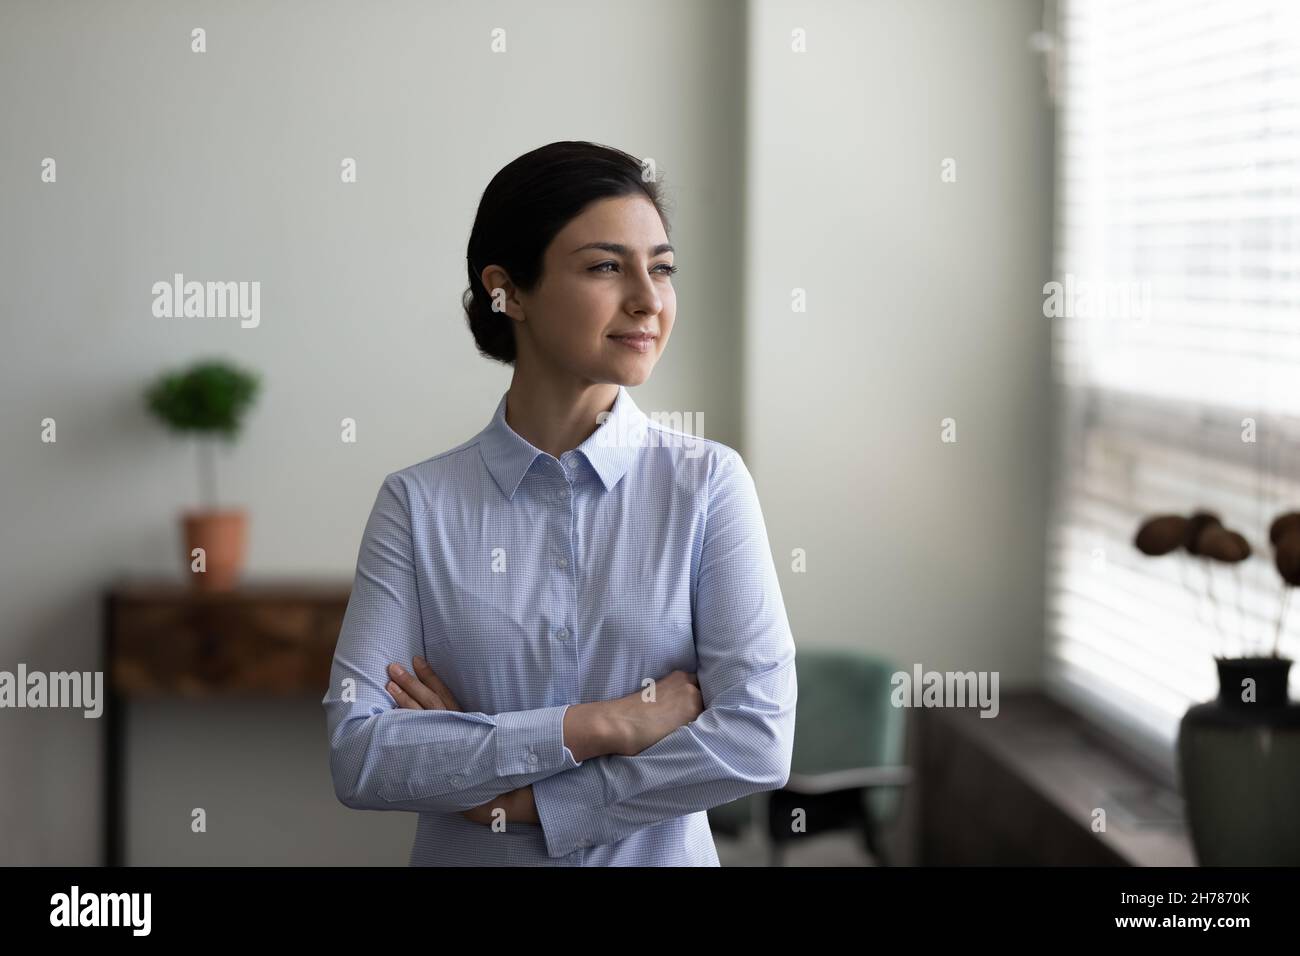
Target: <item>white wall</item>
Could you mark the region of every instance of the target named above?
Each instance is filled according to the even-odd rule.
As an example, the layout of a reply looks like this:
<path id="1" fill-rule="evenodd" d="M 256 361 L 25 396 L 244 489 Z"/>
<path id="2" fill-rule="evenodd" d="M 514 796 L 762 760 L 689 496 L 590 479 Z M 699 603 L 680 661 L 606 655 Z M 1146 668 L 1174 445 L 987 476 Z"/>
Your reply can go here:
<path id="1" fill-rule="evenodd" d="M 1026 44 L 1042 17 L 1038 0 L 881 0 L 808 4 L 756 0 L 750 22 L 746 309 L 745 446 L 759 486 L 784 593 L 799 642 L 867 646 L 910 668 L 999 670 L 1002 685 L 1038 679 L 1041 667 L 1043 568 L 1049 429 L 1048 327 L 1040 309 L 1050 262 L 1051 121 L 1039 61 Z M 808 53 L 791 53 L 791 30 L 806 30 Z M 941 443 L 940 421 L 955 418 L 957 443 Z M 807 290 L 807 313 L 791 312 L 793 288 Z M 794 548 L 807 550 L 807 572 L 790 571 Z M 941 182 L 941 162 L 956 159 L 957 182 Z"/>
<path id="2" fill-rule="evenodd" d="M 635 393 L 640 407 L 702 413 L 705 435 L 736 445 L 739 432 L 739 253 L 743 7 L 737 2 L 608 5 L 594 1 L 563 3 L 3 4 L 0 18 L 0 306 L 6 341 L 0 352 L 0 527 L 0 669 L 87 670 L 99 667 L 99 591 L 120 572 L 178 574 L 177 512 L 198 497 L 193 450 L 175 442 L 141 409 L 141 389 L 158 372 L 213 352 L 259 369 L 266 387 L 239 445 L 220 461 L 220 492 L 252 511 L 251 573 L 351 576 L 362 526 L 383 475 L 467 439 L 489 420 L 510 371 L 477 355 L 459 309 L 466 241 L 479 196 L 493 173 L 520 153 L 556 139 L 591 139 L 656 159 L 673 203 L 681 304 L 671 345 L 653 380 Z M 146 704 L 130 710 L 129 863 L 405 861 L 416 818 L 408 814 L 360 814 L 336 804 L 330 783 L 320 697 L 296 704 Z M 0 710 L 0 864 L 81 864 L 98 862 L 100 722 L 62 711 Z M 261 326 L 242 330 L 237 320 L 153 319 L 151 285 L 180 271 L 190 278 L 262 282 Z M 207 838 L 188 834 L 191 807 L 208 809 Z M 339 184 L 342 157 L 358 159 L 359 183 Z M 489 53 L 491 28 L 506 28 L 508 53 Z M 359 442 L 340 442 L 339 420 L 357 419 Z M 57 419 L 57 444 L 40 443 L 40 420 Z M 205 27 L 208 53 L 190 53 L 190 30 Z M 43 157 L 57 159 L 57 184 L 39 182 Z"/>

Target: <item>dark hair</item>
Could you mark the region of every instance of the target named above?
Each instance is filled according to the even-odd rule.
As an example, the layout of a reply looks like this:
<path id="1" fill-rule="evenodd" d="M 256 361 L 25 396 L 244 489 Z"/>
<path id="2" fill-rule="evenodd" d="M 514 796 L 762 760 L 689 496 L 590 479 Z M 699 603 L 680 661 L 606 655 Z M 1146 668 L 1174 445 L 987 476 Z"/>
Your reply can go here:
<path id="1" fill-rule="evenodd" d="M 491 263 L 504 268 L 516 288 L 531 292 L 541 278 L 545 250 L 561 229 L 593 202 L 605 198 L 642 194 L 654 204 L 668 233 L 668 222 L 658 182 L 643 180 L 641 161 L 622 150 L 585 141 L 559 141 L 537 148 L 510 162 L 492 178 L 481 197 L 466 251 L 469 286 L 461 301 L 479 353 L 506 364 L 513 364 L 517 353 L 512 319 L 506 313 L 493 311 L 490 292 L 481 284 L 480 271 Z"/>

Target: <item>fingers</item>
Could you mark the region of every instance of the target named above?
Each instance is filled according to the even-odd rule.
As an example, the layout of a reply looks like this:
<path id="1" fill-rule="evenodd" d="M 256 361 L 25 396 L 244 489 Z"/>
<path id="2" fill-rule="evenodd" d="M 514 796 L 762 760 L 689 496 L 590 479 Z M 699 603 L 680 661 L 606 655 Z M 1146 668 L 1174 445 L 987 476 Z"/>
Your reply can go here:
<path id="1" fill-rule="evenodd" d="M 456 711 L 462 710 L 451 691 L 432 669 L 426 660 L 418 656 L 413 659 L 414 668 L 416 675 L 422 683 L 431 689 L 445 704 L 447 708 Z"/>
<path id="2" fill-rule="evenodd" d="M 411 697 L 397 684 L 390 680 L 386 685 L 386 689 L 393 697 L 400 709 L 410 709 L 423 710 L 425 708 Z"/>
<path id="3" fill-rule="evenodd" d="M 391 679 L 388 685 L 388 689 L 400 706 L 407 709 L 448 709 L 439 695 L 395 662 L 388 669 Z"/>

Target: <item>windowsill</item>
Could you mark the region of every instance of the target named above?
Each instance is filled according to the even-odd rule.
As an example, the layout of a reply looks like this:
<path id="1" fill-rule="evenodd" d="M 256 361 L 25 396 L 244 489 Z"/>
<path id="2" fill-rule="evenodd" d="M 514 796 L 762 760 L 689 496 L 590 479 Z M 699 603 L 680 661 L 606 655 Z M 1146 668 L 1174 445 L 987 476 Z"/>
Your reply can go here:
<path id="1" fill-rule="evenodd" d="M 950 731 L 960 735 L 962 744 L 976 748 L 1057 811 L 1063 827 L 1072 827 L 1100 842 L 1119 862 L 1135 866 L 1196 866 L 1196 860 L 1182 814 L 1182 803 L 1178 793 L 1113 748 L 1109 747 L 1085 719 L 1039 691 L 1002 693 L 999 714 L 994 718 L 980 718 L 978 709 L 946 708 L 926 712 L 939 725 L 928 728 L 927 733 Z M 1093 831 L 1095 808 L 1105 809 L 1105 832 Z"/>

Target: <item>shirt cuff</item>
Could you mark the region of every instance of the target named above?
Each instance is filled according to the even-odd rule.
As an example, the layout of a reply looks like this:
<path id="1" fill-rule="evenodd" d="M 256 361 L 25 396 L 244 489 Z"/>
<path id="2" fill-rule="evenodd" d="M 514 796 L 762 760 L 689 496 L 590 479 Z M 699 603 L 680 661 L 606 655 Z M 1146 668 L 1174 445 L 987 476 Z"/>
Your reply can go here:
<path id="1" fill-rule="evenodd" d="M 548 855 L 553 858 L 562 857 L 576 850 L 609 842 L 604 831 L 606 803 L 601 768 L 596 762 L 586 772 L 558 773 L 532 784 L 533 800 L 545 841 Z"/>
<path id="2" fill-rule="evenodd" d="M 563 742 L 563 715 L 570 705 L 565 704 L 536 710 L 506 712 L 496 717 L 496 773 L 498 777 L 516 776 L 575 768 L 581 765 Z"/>

